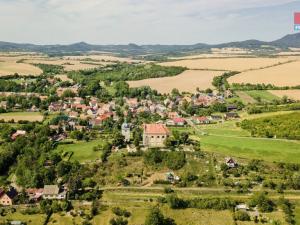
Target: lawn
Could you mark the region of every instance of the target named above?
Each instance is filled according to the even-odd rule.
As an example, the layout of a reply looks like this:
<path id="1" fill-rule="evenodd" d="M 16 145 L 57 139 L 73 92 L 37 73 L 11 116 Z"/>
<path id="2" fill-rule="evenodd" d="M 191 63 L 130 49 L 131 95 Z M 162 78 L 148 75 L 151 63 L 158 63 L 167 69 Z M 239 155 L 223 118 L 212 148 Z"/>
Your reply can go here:
<path id="1" fill-rule="evenodd" d="M 40 214 L 28 215 L 24 215 L 20 213 L 16 212 L 18 213 L 10 213 L 8 214 L 4 217 L 1 216 L 0 219 L 0 223 L 3 223 L 7 221 L 5 220 L 15 220 L 19 221 L 26 222 L 27 225 L 40 225 L 44 223 L 46 216 L 45 214 Z"/>
<path id="2" fill-rule="evenodd" d="M 38 121 L 42 121 L 44 117 L 43 116 L 41 113 L 37 112 L 12 112 L 10 113 L 1 113 L 0 116 L 0 120 L 5 120 L 6 122 L 12 120 L 12 119 L 16 122 L 22 120 L 33 122 Z"/>
<path id="3" fill-rule="evenodd" d="M 251 91 L 246 91 L 244 92 L 253 98 L 253 99 L 257 100 L 259 97 L 261 100 L 262 101 L 271 102 L 273 100 L 279 100 L 280 98 L 278 96 L 274 95 L 267 91 L 263 90 L 253 90 Z"/>
<path id="4" fill-rule="evenodd" d="M 72 155 L 70 160 L 74 161 L 76 160 L 80 162 L 94 161 L 100 159 L 102 152 L 100 151 L 94 151 L 93 148 L 103 142 L 102 140 L 94 140 L 92 141 L 87 142 L 83 141 L 80 141 L 73 144 L 65 144 L 59 145 L 57 149 L 58 151 L 67 152 L 73 152 L 73 155 Z"/>
<path id="5" fill-rule="evenodd" d="M 215 152 L 219 152 L 227 155 L 240 157 L 245 158 L 254 159 L 262 159 L 271 162 L 275 161 L 279 162 L 294 163 L 298 163 L 300 156 L 300 142 L 298 141 L 277 140 L 273 139 L 263 139 L 247 137 L 221 136 L 207 135 L 209 136 L 200 136 L 200 140 L 201 144 L 203 150 Z"/>

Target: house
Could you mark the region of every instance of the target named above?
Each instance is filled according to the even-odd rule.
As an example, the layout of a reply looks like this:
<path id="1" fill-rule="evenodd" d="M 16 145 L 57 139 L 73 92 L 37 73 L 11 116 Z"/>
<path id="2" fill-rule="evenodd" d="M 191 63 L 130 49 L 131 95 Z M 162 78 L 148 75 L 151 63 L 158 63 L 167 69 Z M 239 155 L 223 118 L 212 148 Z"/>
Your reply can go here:
<path id="1" fill-rule="evenodd" d="M 163 124 L 144 124 L 143 127 L 143 144 L 144 146 L 153 147 L 162 147 L 164 146 L 164 142 L 170 134 L 170 132 L 167 127 Z"/>
<path id="2" fill-rule="evenodd" d="M 13 187 L 10 187 L 8 191 L 6 191 L 2 189 L 0 189 L 0 205 L 5 206 L 9 206 L 13 205 L 14 198 L 16 197 L 18 193 L 17 192 Z"/>
<path id="3" fill-rule="evenodd" d="M 227 157 L 226 159 L 225 157 L 225 163 L 228 167 L 233 168 L 237 167 L 238 165 L 236 161 L 232 158 L 231 157 Z"/>
<path id="4" fill-rule="evenodd" d="M 174 125 L 177 126 L 184 126 L 186 124 L 186 120 L 184 118 L 178 117 L 177 118 L 173 118 Z"/>
<path id="5" fill-rule="evenodd" d="M 223 119 L 221 115 L 211 115 L 210 118 L 212 121 L 221 122 L 223 121 Z"/>
<path id="6" fill-rule="evenodd" d="M 57 185 L 45 185 L 43 190 L 43 194 L 42 195 L 43 199 L 52 199 L 61 200 L 66 199 L 67 191 L 65 190 L 60 189 Z"/>
<path id="7" fill-rule="evenodd" d="M 92 127 L 97 126 L 103 125 L 102 124 L 102 123 L 110 118 L 114 117 L 113 116 L 113 113 L 108 113 L 101 115 L 95 118 L 90 120 L 89 123 Z"/>
<path id="8" fill-rule="evenodd" d="M 168 115 L 169 120 L 170 119 L 178 118 L 179 116 L 180 115 L 176 112 L 168 112 L 167 117 Z"/>
<path id="9" fill-rule="evenodd" d="M 1 101 L 0 104 L 0 108 L 7 109 L 7 101 Z"/>
<path id="10" fill-rule="evenodd" d="M 61 111 L 63 110 L 63 104 L 60 102 L 51 102 L 48 108 L 49 113 L 50 112 L 54 112 Z"/>
<path id="11" fill-rule="evenodd" d="M 225 120 L 234 119 L 239 118 L 239 117 L 238 113 L 234 112 L 229 112 L 225 114 L 224 117 Z"/>
<path id="12" fill-rule="evenodd" d="M 34 188 L 30 188 L 32 189 L 28 189 L 25 191 L 29 197 L 29 200 L 36 202 L 40 200 L 42 198 L 43 190 L 41 187 L 40 189 Z"/>
<path id="13" fill-rule="evenodd" d="M 139 105 L 138 99 L 136 98 L 128 98 L 130 99 L 126 99 L 126 104 L 130 107 L 128 108 L 136 109 Z"/>
<path id="14" fill-rule="evenodd" d="M 179 181 L 180 181 L 180 177 L 175 175 L 173 172 L 169 172 L 167 173 L 166 174 L 166 181 L 169 181 L 171 183 L 175 183 Z"/>
<path id="15" fill-rule="evenodd" d="M 227 111 L 232 111 L 237 110 L 237 106 L 235 105 L 228 105 L 227 107 Z"/>
<path id="16" fill-rule="evenodd" d="M 26 135 L 26 131 L 22 130 L 18 130 L 13 134 L 11 135 L 11 139 L 14 140 L 16 140 L 17 137 Z"/>
<path id="17" fill-rule="evenodd" d="M 200 116 L 202 117 L 193 117 L 192 120 L 194 123 L 195 124 L 209 124 L 210 122 L 209 118 L 205 116 Z"/>

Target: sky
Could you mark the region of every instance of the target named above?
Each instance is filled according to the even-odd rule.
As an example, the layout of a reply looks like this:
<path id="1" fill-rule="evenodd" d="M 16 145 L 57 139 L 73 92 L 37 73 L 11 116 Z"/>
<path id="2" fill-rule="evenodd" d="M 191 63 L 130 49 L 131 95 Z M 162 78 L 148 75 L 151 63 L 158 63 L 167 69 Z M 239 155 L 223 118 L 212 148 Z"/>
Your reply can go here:
<path id="1" fill-rule="evenodd" d="M 143 44 L 187 44 L 204 43 L 213 44 L 251 39 L 258 39 L 264 41 L 271 41 L 282 37 L 287 34 L 293 33 L 293 12 L 300 12 L 300 0 L 288 0 L 0 0 L 0 41 L 41 44 L 68 44 L 82 41 L 93 44 L 126 44 L 130 43 Z"/>

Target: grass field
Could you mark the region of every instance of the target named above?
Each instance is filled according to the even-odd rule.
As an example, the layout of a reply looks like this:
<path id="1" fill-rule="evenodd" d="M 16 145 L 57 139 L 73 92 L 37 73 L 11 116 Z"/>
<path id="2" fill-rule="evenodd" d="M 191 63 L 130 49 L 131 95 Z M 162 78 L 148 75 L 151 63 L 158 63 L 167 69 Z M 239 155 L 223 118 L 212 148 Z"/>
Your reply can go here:
<path id="1" fill-rule="evenodd" d="M 262 100 L 260 101 L 265 101 L 270 102 L 274 100 L 279 100 L 280 98 L 278 96 L 274 95 L 268 91 L 260 90 L 253 90 L 251 91 L 245 91 L 245 93 L 254 99 L 256 99 L 260 98 Z"/>
<path id="2" fill-rule="evenodd" d="M 153 90 L 154 89 L 161 93 L 170 93 L 173 88 L 177 88 L 180 92 L 184 91 L 194 93 L 198 87 L 202 90 L 213 87 L 211 83 L 214 77 L 223 74 L 219 71 L 208 71 L 192 70 L 188 70 L 176 76 L 159 78 L 148 79 L 137 81 L 132 81 L 128 82 L 131 87 L 150 86 Z"/>
<path id="3" fill-rule="evenodd" d="M 16 122 L 22 120 L 33 122 L 36 121 L 42 121 L 43 119 L 43 115 L 41 113 L 37 112 L 13 112 L 9 113 L 4 113 L 0 114 L 0 120 L 2 120 L 9 121 L 13 119 Z"/>
<path id="4" fill-rule="evenodd" d="M 94 141 L 86 142 L 83 141 L 72 144 L 59 145 L 57 149 L 58 151 L 69 152 L 73 152 L 73 154 L 71 158 L 71 160 L 75 161 L 76 160 L 80 162 L 93 161 L 100 159 L 102 152 L 100 151 L 93 151 L 93 147 L 94 147 L 102 143 L 102 140 L 92 140 Z"/>
<path id="5" fill-rule="evenodd" d="M 258 69 L 274 65 L 278 63 L 282 63 L 290 60 L 287 58 L 282 58 L 284 57 L 280 58 L 221 58 L 199 59 L 181 60 L 175 61 L 162 63 L 159 65 L 170 66 L 181 66 L 186 67 L 190 69 L 199 69 L 220 70 L 229 71 L 227 70 L 234 71 L 243 71 L 253 69 Z M 295 72 L 296 73 L 297 69 Z"/>
<path id="6" fill-rule="evenodd" d="M 242 102 L 246 104 L 250 103 L 251 104 L 256 102 L 256 100 L 252 97 L 247 94 L 243 91 L 237 91 L 236 93 L 242 101 Z"/>
<path id="7" fill-rule="evenodd" d="M 231 83 L 243 83 L 260 84 L 264 83 L 265 84 L 272 84 L 276 86 L 295 86 L 300 84 L 300 78 L 299 74 L 300 68 L 300 61 L 295 61 L 297 62 L 293 62 L 263 69 L 244 72 L 229 78 L 228 81 Z"/>

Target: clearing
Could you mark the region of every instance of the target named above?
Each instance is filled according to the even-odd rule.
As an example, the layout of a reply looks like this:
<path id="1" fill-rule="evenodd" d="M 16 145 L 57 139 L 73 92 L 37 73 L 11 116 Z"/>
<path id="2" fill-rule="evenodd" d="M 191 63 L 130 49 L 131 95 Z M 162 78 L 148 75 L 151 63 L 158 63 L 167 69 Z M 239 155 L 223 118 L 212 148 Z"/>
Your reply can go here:
<path id="1" fill-rule="evenodd" d="M 212 81 L 214 77 L 223 74 L 219 71 L 209 71 L 191 70 L 187 70 L 182 73 L 176 76 L 170 77 L 157 78 L 147 79 L 136 81 L 129 81 L 128 84 L 132 87 L 150 86 L 151 88 L 156 90 L 161 93 L 170 93 L 174 87 L 180 91 L 191 92 L 191 93 L 195 92 L 197 87 L 201 90 L 207 89 L 208 88 L 212 88 Z"/>

